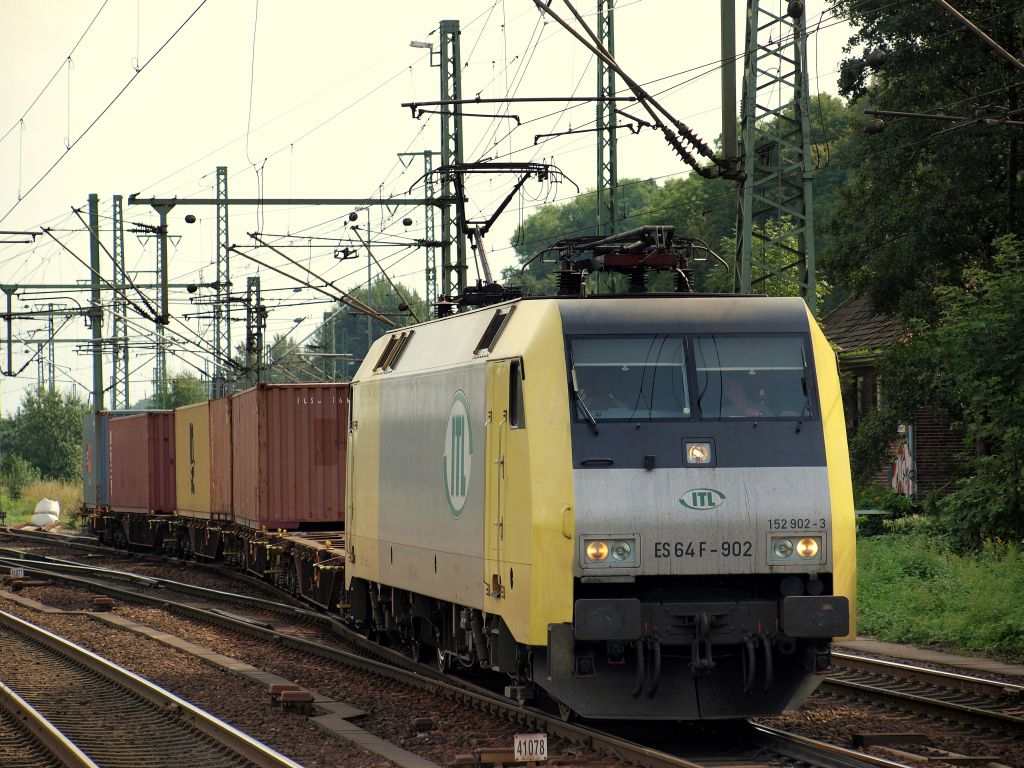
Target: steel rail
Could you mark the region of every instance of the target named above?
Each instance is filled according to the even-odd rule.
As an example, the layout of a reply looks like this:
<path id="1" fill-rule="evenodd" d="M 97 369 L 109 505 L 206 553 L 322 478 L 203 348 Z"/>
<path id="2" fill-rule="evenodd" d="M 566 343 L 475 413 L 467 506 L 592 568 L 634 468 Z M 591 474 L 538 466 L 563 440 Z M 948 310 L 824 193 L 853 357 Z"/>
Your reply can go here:
<path id="1" fill-rule="evenodd" d="M 808 761 L 822 768 L 862 768 L 866 766 L 874 766 L 878 768 L 906 768 L 905 764 L 791 733 L 760 724 L 752 723 L 753 730 L 759 733 L 771 748 L 797 760 Z"/>
<path id="2" fill-rule="evenodd" d="M 648 768 L 702 768 L 698 764 L 612 735 L 563 721 L 555 716 L 532 708 L 526 708 L 487 689 L 444 675 L 430 666 L 417 663 L 405 654 L 373 643 L 332 617 L 308 613 L 328 623 L 336 634 L 383 661 L 277 631 L 241 617 L 199 608 L 162 597 L 133 591 L 91 579 L 62 573 L 42 567 L 20 564 L 26 571 L 74 586 L 80 586 L 128 601 L 134 601 L 160 606 L 168 610 L 251 635 L 268 639 L 285 646 L 392 679 L 428 692 L 440 692 L 484 711 L 500 711 L 511 720 L 543 728 L 548 732 L 620 758 L 627 758 Z"/>
<path id="3" fill-rule="evenodd" d="M 111 577 L 146 587 L 158 587 L 212 600 L 243 603 L 247 605 L 273 610 L 290 612 L 295 610 L 296 606 L 286 603 L 208 588 L 164 578 L 148 576 L 107 568 L 48 560 L 37 560 L 0 556 L 0 564 L 27 569 L 39 569 L 39 572 L 51 572 L 46 569 Z"/>
<path id="4" fill-rule="evenodd" d="M 126 590 L 89 579 L 48 571 L 28 565 L 26 570 L 71 584 L 77 584 L 121 598 L 159 605 L 167 609 L 251 635 L 273 640 L 278 644 L 389 678 L 427 692 L 441 693 L 482 711 L 499 712 L 510 720 L 540 729 L 569 741 L 648 768 L 703 768 L 704 764 L 590 727 L 564 721 L 556 715 L 531 707 L 525 707 L 488 689 L 442 674 L 431 666 L 418 663 L 402 652 L 375 644 L 331 616 L 308 614 L 330 625 L 336 634 L 377 658 L 372 658 L 278 631 L 249 619 L 172 601 L 165 598 Z M 882 766 L 889 768 L 898 764 L 869 757 L 858 762 L 851 757 L 861 753 L 830 747 L 793 735 L 784 753 L 798 754 L 805 760 L 812 754 L 815 765 L 824 768 L 862 768 L 866 766 Z M 844 756 L 842 760 L 836 759 L 835 754 Z"/>
<path id="5" fill-rule="evenodd" d="M 37 710 L 4 683 L 0 681 L 0 706 L 7 712 L 27 731 L 66 768 L 99 768 L 99 766 L 84 753 L 66 736 Z"/>
<path id="6" fill-rule="evenodd" d="M 100 554 L 110 557 L 119 557 L 129 560 L 141 560 L 174 565 L 229 577 L 266 593 L 280 597 L 280 590 L 267 582 L 227 566 L 195 560 L 190 561 L 163 554 L 140 552 L 129 549 L 116 549 L 96 544 L 96 537 L 37 531 L 27 531 L 8 528 L 0 528 L 0 536 L 7 536 L 17 539 L 41 542 L 56 546 Z M 38 559 L 51 560 L 48 556 L 37 555 Z M 73 561 L 62 561 L 70 564 Z"/>
<path id="7" fill-rule="evenodd" d="M 483 711 L 500 712 L 512 721 L 539 728 L 570 741 L 649 768 L 704 768 L 702 764 L 593 728 L 566 722 L 556 715 L 531 707 L 525 707 L 490 690 L 442 673 L 431 665 L 418 663 L 402 652 L 370 641 L 335 617 L 294 607 L 295 615 L 318 620 L 328 625 L 336 635 L 376 658 L 371 658 L 275 630 L 252 620 L 211 609 L 205 609 L 155 596 L 115 587 L 100 581 L 49 571 L 45 567 L 21 566 L 26 569 L 69 584 L 85 586 L 112 596 L 161 606 L 167 609 L 254 636 L 272 639 L 279 644 L 398 681 L 425 691 L 440 692 Z M 824 768 L 862 768 L 869 766 L 896 768 L 898 763 L 757 724 L 750 726 L 772 743 L 772 749 Z M 35 540 L 54 537 L 46 533 L 28 538 Z M 224 574 L 239 576 L 236 572 L 215 569 Z M 211 591 L 196 586 L 197 594 Z M 285 605 L 268 601 L 276 609 Z M 224 599 L 225 593 L 216 592 L 217 598 Z"/>
<path id="8" fill-rule="evenodd" d="M 1010 727 L 1018 733 L 1024 726 L 1024 704 L 1021 697 L 1024 687 L 1005 684 L 972 676 L 923 668 L 919 666 L 855 656 L 855 661 L 843 658 L 853 674 L 859 672 L 881 678 L 876 680 L 850 679 L 834 672 L 823 681 L 822 688 L 846 689 L 874 698 L 907 702 L 917 709 L 942 718 L 953 712 L 982 726 L 1003 729 Z M 898 689 L 895 685 L 928 685 L 936 691 L 911 691 Z M 965 692 L 976 694 L 973 700 L 962 701 L 950 700 L 950 696 L 964 697 Z M 988 689 L 978 693 L 978 688 L 986 684 Z"/>
<path id="9" fill-rule="evenodd" d="M 0 610 L 0 623 L 61 655 L 114 682 L 157 707 L 173 709 L 179 719 L 243 758 L 262 768 L 302 768 L 302 766 L 198 707 L 138 675 L 105 659 L 81 646 L 11 614 Z"/>
<path id="10" fill-rule="evenodd" d="M 929 668 L 914 664 L 881 659 L 833 650 L 831 659 L 840 661 L 843 667 L 871 672 L 881 669 L 909 679 L 926 681 L 938 685 L 954 685 L 961 690 L 968 690 L 988 695 L 1011 695 L 1024 699 L 1024 685 L 1020 685 L 976 676 Z"/>

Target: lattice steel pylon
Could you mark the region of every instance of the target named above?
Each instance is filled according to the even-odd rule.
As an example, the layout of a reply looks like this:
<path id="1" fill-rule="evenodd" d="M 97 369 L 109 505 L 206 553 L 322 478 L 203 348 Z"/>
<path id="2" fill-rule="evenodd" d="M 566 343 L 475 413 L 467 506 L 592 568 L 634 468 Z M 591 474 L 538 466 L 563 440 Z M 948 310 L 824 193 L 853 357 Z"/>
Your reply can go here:
<path id="1" fill-rule="evenodd" d="M 424 237 L 423 246 L 425 253 L 425 299 L 428 308 L 436 307 L 438 296 L 436 261 L 436 244 L 435 213 L 434 205 L 424 205 Z M 419 152 L 403 152 L 398 154 L 400 162 L 406 167 L 412 162 L 412 158 L 422 157 L 424 162 L 424 197 L 431 200 L 434 195 L 434 177 L 433 170 L 434 156 L 441 154 L 433 150 L 424 150 Z"/>
<path id="2" fill-rule="evenodd" d="M 446 296 L 465 293 L 467 274 L 466 244 L 460 224 L 452 215 L 450 204 L 442 207 L 441 241 L 442 261 L 440 294 Z M 458 20 L 441 20 L 439 31 L 440 39 L 441 101 L 456 102 L 461 99 L 461 80 L 460 27 Z M 441 166 L 446 167 L 463 164 L 463 146 L 461 105 L 453 103 L 441 104 Z M 451 174 L 445 174 L 441 194 L 449 200 L 454 194 Z M 455 245 L 455 260 L 452 259 L 452 249 Z"/>
<path id="3" fill-rule="evenodd" d="M 227 369 L 224 360 L 232 355 L 231 338 L 230 295 L 230 254 L 229 250 L 227 168 L 219 165 L 216 170 L 216 197 L 218 201 L 216 209 L 217 236 L 216 253 L 217 257 L 216 284 L 216 299 L 214 305 L 214 360 L 212 390 L 212 397 L 226 396 Z"/>
<path id="4" fill-rule="evenodd" d="M 610 99 L 615 96 L 616 84 L 615 71 L 597 56 L 597 105 L 596 109 L 597 149 L 597 233 L 603 235 L 615 234 L 619 228 L 620 215 L 618 210 L 617 189 L 617 143 L 616 139 L 617 115 L 614 104 Z M 614 0 L 597 0 L 597 37 L 614 59 Z"/>
<path id="5" fill-rule="evenodd" d="M 113 294 L 112 307 L 112 354 L 111 407 L 116 410 L 129 408 L 129 362 L 127 320 L 127 306 L 125 295 L 127 281 L 125 273 L 123 201 L 121 195 L 114 195 L 113 199 L 112 254 L 114 265 L 114 277 L 113 284 L 117 287 Z"/>
<path id="6" fill-rule="evenodd" d="M 750 293 L 766 280 L 775 277 L 796 285 L 812 313 L 817 309 L 812 187 L 813 169 L 809 115 L 809 85 L 806 44 L 805 3 L 800 0 L 747 0 L 747 20 L 741 114 L 741 169 L 747 174 L 740 189 L 734 287 L 738 293 Z"/>

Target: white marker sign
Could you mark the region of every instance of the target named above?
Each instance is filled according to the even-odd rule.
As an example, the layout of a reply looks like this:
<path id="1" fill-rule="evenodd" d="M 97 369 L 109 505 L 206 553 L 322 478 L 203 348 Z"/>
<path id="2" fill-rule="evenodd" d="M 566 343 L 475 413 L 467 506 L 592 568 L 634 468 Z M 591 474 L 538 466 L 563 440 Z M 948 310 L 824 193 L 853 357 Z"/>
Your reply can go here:
<path id="1" fill-rule="evenodd" d="M 547 746 L 547 733 L 537 734 L 515 734 L 514 739 L 514 754 L 516 762 L 538 762 L 546 760 L 548 755 Z"/>

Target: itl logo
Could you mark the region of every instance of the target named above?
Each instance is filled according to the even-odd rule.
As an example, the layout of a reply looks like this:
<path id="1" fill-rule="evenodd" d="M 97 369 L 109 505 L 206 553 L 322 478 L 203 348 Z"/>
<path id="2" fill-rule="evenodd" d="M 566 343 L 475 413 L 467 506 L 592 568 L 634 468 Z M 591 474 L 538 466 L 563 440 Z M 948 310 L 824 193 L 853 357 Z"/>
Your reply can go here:
<path id="1" fill-rule="evenodd" d="M 473 443 L 468 401 L 464 392 L 460 390 L 455 394 L 449 410 L 445 438 L 443 460 L 443 477 L 446 499 L 452 515 L 456 518 L 460 517 L 466 502 L 471 474 L 473 451 Z"/>
<path id="2" fill-rule="evenodd" d="M 685 492 L 678 502 L 686 508 L 697 511 L 705 511 L 717 508 L 723 503 L 726 497 L 722 492 L 714 489 L 693 489 Z"/>

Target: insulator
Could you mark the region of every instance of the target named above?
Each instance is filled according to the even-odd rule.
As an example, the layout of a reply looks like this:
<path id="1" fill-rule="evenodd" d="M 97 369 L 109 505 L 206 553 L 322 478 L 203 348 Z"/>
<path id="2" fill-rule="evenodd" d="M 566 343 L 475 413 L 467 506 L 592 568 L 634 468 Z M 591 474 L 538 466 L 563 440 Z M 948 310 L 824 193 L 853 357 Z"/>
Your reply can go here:
<path id="1" fill-rule="evenodd" d="M 582 284 L 582 273 L 571 270 L 563 270 L 558 273 L 558 296 L 579 296 Z"/>
<path id="2" fill-rule="evenodd" d="M 880 118 L 876 118 L 866 122 L 863 129 L 866 134 L 873 135 L 877 135 L 884 131 L 886 124 L 884 120 Z"/>
<path id="3" fill-rule="evenodd" d="M 792 18 L 796 19 L 801 17 L 804 12 L 804 3 L 800 0 L 790 0 L 787 10 L 787 14 Z"/>
<path id="4" fill-rule="evenodd" d="M 630 280 L 629 293 L 646 293 L 646 268 L 641 266 L 633 269 L 630 273 Z"/>

